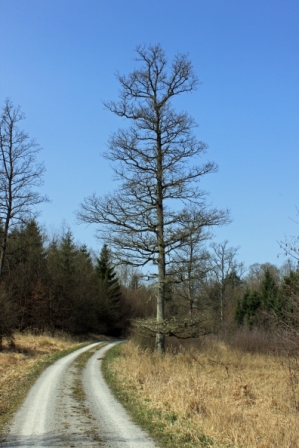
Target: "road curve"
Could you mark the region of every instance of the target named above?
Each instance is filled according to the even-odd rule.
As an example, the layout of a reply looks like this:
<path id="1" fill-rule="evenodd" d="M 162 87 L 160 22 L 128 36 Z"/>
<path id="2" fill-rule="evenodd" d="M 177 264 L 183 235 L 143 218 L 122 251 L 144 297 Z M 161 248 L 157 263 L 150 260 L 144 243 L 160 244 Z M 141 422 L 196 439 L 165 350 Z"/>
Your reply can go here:
<path id="1" fill-rule="evenodd" d="M 101 372 L 99 359 L 116 343 L 110 343 L 96 350 L 97 342 L 78 350 L 62 358 L 46 369 L 33 386 L 23 404 L 14 417 L 5 441 L 0 444 L 1 447 L 20 447 L 24 448 L 35 447 L 78 447 L 141 448 L 153 448 L 157 445 L 137 426 L 130 419 L 120 404 L 114 398 L 107 387 Z M 82 380 L 86 396 L 86 401 L 82 408 L 75 399 L 73 392 L 77 371 L 74 362 L 79 355 L 86 351 L 93 349 L 94 353 L 85 367 Z"/>
<path id="2" fill-rule="evenodd" d="M 89 360 L 83 374 L 83 383 L 89 408 L 91 412 L 96 418 L 99 425 L 99 432 L 102 438 L 105 442 L 105 447 L 114 448 L 119 448 L 123 447 L 130 448 L 152 448 L 158 446 L 134 423 L 133 423 L 124 409 L 120 404 L 112 395 L 102 375 L 99 365 L 101 362 L 98 358 L 102 358 L 105 354 L 114 344 L 108 344 L 95 353 Z"/>

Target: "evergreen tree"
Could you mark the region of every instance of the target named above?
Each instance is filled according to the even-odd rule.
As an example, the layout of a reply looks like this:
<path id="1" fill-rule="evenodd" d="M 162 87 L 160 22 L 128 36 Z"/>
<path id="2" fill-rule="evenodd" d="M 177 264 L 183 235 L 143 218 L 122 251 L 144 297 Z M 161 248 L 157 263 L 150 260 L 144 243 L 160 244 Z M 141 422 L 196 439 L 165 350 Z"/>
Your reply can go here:
<path id="1" fill-rule="evenodd" d="M 241 300 L 238 300 L 235 312 L 235 321 L 240 325 L 247 323 L 251 327 L 254 325 L 266 325 L 266 321 L 265 317 L 267 313 L 272 312 L 276 313 L 279 309 L 280 305 L 279 298 L 279 289 L 274 277 L 268 268 L 266 269 L 261 280 L 260 288 L 250 290 L 248 287 Z"/>
<path id="2" fill-rule="evenodd" d="M 74 260 L 76 256 L 76 250 L 70 230 L 62 236 L 61 240 L 53 240 L 50 245 L 48 251 L 48 279 L 49 295 L 51 299 L 51 325 L 53 329 L 61 329 L 66 331 L 70 331 L 70 319 L 73 306 L 74 290 L 78 281 L 74 264 Z"/>
<path id="3" fill-rule="evenodd" d="M 71 231 L 69 229 L 62 237 L 59 241 L 53 241 L 48 250 L 48 287 L 49 301 L 51 305 L 51 326 L 53 330 L 60 329 L 74 334 L 81 334 L 99 331 L 98 294 L 98 286 L 94 277 L 94 267 L 92 263 L 91 257 L 86 247 L 75 245 Z"/>
<path id="4" fill-rule="evenodd" d="M 243 285 L 243 282 L 235 269 L 233 269 L 226 277 L 224 281 L 227 286 L 231 286 L 231 288 L 234 288 L 239 287 Z"/>
<path id="5" fill-rule="evenodd" d="M 274 278 L 269 269 L 266 269 L 265 274 L 264 272 L 264 277 L 262 280 L 261 286 L 262 306 L 264 309 L 270 311 L 270 310 L 274 310 L 278 307 L 277 306 L 278 286 Z"/>
<path id="6" fill-rule="evenodd" d="M 279 318 L 283 320 L 288 325 L 292 327 L 296 326 L 297 328 L 299 325 L 299 272 L 292 271 L 284 277 L 279 292 L 277 302 L 278 300 L 278 307 L 279 311 L 278 314 Z"/>
<path id="7" fill-rule="evenodd" d="M 255 324 L 258 317 L 258 313 L 261 308 L 262 303 L 262 299 L 260 293 L 254 289 L 253 291 L 247 290 L 244 294 L 242 299 L 238 301 L 235 313 L 235 319 L 239 326 L 244 324 L 244 322 L 248 324 L 250 328 Z"/>
<path id="8" fill-rule="evenodd" d="M 3 272 L 3 279 L 7 287 L 7 291 L 16 305 L 18 312 L 18 326 L 20 330 L 29 328 L 40 331 L 44 328 L 47 317 L 47 312 L 45 308 L 44 294 L 42 292 L 42 286 L 46 268 L 46 256 L 44 248 L 44 237 L 38 225 L 34 219 L 19 227 L 15 227 L 9 236 L 6 259 Z"/>
<path id="9" fill-rule="evenodd" d="M 107 327 L 107 331 L 111 334 L 116 334 L 120 332 L 121 323 L 120 320 L 121 316 L 120 303 L 121 296 L 119 280 L 111 263 L 111 256 L 107 245 L 104 244 L 99 257 L 96 261 L 95 273 L 98 280 L 99 287 L 100 301 L 105 307 Z"/>
<path id="10" fill-rule="evenodd" d="M 119 281 L 115 272 L 114 268 L 111 264 L 110 257 L 110 251 L 105 243 L 101 251 L 100 256 L 97 260 L 95 271 L 102 284 L 104 287 L 107 298 L 116 306 L 119 302 L 121 293 L 120 292 L 120 286 Z"/>

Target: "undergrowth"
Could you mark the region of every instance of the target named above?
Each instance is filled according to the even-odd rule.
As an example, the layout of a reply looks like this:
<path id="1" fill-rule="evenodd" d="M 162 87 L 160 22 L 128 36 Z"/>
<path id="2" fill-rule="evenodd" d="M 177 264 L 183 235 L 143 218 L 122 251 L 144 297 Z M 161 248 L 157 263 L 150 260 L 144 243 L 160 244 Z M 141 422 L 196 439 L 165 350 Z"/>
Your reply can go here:
<path id="1" fill-rule="evenodd" d="M 200 344 L 199 348 L 192 346 L 186 348 L 178 347 L 162 356 L 149 349 L 142 349 L 132 341 L 112 349 L 104 363 L 105 375 L 116 394 L 132 411 L 135 419 L 144 426 L 149 428 L 166 447 L 220 446 L 260 448 L 299 448 L 298 404 L 299 374 L 290 363 L 290 358 L 281 354 L 267 354 L 237 350 L 220 340 L 212 339 Z"/>
<path id="2" fill-rule="evenodd" d="M 125 358 L 128 344 L 119 344 L 112 348 L 105 357 L 102 364 L 102 368 L 104 376 L 110 388 L 116 397 L 123 405 L 130 414 L 135 422 L 146 431 L 162 446 L 166 448 L 183 448 L 200 447 L 202 448 L 226 446 L 224 445 L 215 444 L 211 438 L 206 436 L 197 427 L 196 436 L 193 432 L 191 426 L 183 425 L 179 415 L 176 411 L 167 407 L 163 409 L 156 405 L 148 395 L 136 394 L 137 388 L 130 381 L 126 381 L 126 375 L 120 375 L 117 366 L 119 362 L 124 366 L 123 361 Z"/>

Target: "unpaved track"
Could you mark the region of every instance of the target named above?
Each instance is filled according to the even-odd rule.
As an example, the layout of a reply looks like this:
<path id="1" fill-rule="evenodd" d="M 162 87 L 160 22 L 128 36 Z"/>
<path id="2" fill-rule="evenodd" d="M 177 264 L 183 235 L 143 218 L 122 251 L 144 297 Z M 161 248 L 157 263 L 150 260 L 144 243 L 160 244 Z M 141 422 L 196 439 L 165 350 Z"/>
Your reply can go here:
<path id="1" fill-rule="evenodd" d="M 143 431 L 130 420 L 125 410 L 112 395 L 103 378 L 101 371 L 99 373 L 99 357 L 103 357 L 106 352 L 111 348 L 111 343 L 97 351 L 89 360 L 83 374 L 83 382 L 89 408 L 92 415 L 98 416 L 97 420 L 99 424 L 99 432 L 105 442 L 105 447 L 114 448 L 119 448 L 123 447 L 132 448 L 152 448 L 156 446 L 153 441 L 148 438 Z M 95 393 L 95 391 L 100 391 L 100 393 Z"/>
<path id="2" fill-rule="evenodd" d="M 141 429 L 132 422 L 122 407 L 111 394 L 103 379 L 100 369 L 100 358 L 116 343 L 109 343 L 95 352 L 88 362 L 83 372 L 83 383 L 86 395 L 86 402 L 83 407 L 76 400 L 73 394 L 74 382 L 76 378 L 76 369 L 74 362 L 78 356 L 89 349 L 93 349 L 99 344 L 95 343 L 76 351 L 61 359 L 45 370 L 30 391 L 26 399 L 14 418 L 7 437 L 0 445 L 2 447 L 20 447 L 24 448 L 35 447 L 103 447 L 116 448 L 120 447 L 133 448 L 152 448 L 156 446 Z"/>

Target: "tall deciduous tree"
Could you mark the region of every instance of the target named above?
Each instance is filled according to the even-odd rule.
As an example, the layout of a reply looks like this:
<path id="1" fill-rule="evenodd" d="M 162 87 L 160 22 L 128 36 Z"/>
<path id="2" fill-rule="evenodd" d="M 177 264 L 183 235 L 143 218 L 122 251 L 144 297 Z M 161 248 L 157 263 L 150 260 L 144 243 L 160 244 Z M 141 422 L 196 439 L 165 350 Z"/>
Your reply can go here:
<path id="1" fill-rule="evenodd" d="M 192 203 L 195 211 L 197 229 L 207 226 L 223 224 L 227 218 L 227 212 L 207 208 L 206 193 L 198 188 L 198 183 L 205 174 L 216 172 L 217 168 L 213 162 L 198 164 L 198 160 L 208 147 L 194 136 L 193 131 L 196 125 L 193 119 L 185 112 L 176 112 L 172 106 L 172 100 L 179 95 L 194 91 L 199 83 L 187 55 L 177 54 L 170 65 L 163 50 L 160 45 L 146 47 L 141 45 L 136 48 L 136 61 L 140 66 L 127 76 L 116 75 L 120 85 L 120 101 L 106 103 L 106 107 L 114 114 L 128 120 L 130 126 L 117 132 L 112 136 L 106 157 L 113 162 L 116 177 L 120 182 L 120 188 L 114 193 L 101 198 L 95 194 L 85 199 L 80 208 L 78 215 L 80 221 L 90 223 L 106 224 L 105 230 L 101 233 L 122 262 L 129 260 L 133 266 L 143 266 L 150 262 L 157 266 L 158 285 L 157 302 L 157 322 L 163 324 L 164 318 L 164 307 L 167 267 L 172 251 L 178 248 L 190 234 L 189 217 L 185 210 L 186 204 Z M 163 352 L 165 338 L 163 332 L 156 331 L 156 348 Z"/>
<path id="2" fill-rule="evenodd" d="M 20 107 L 15 107 L 8 98 L 5 102 L 0 119 L 0 219 L 3 229 L 1 236 L 0 277 L 1 279 L 6 252 L 9 231 L 15 224 L 19 224 L 26 218 L 32 215 L 32 207 L 48 199 L 39 193 L 34 188 L 41 186 L 43 174 L 45 170 L 44 165 L 36 161 L 36 156 L 40 149 L 34 140 L 30 139 L 26 133 L 18 128 L 18 123 L 24 119 L 24 115 L 20 112 Z"/>

